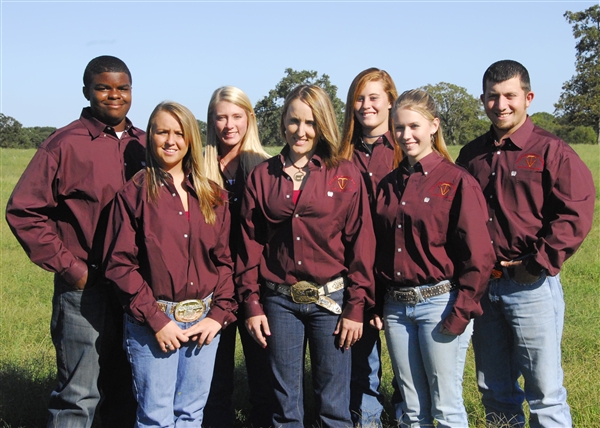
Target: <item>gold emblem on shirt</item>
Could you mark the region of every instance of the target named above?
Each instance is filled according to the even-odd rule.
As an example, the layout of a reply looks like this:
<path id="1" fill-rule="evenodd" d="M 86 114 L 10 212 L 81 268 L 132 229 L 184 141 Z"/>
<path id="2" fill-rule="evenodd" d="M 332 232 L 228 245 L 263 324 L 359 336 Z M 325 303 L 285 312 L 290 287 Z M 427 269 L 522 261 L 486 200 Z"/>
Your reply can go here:
<path id="1" fill-rule="evenodd" d="M 533 167 L 537 160 L 537 156 L 533 155 L 527 155 L 525 159 L 527 164 L 529 168 Z"/>
<path id="2" fill-rule="evenodd" d="M 346 177 L 338 177 L 338 184 L 341 190 L 345 189 L 346 186 L 348 182 L 348 178 Z"/>
<path id="3" fill-rule="evenodd" d="M 447 183 L 441 183 L 439 186 L 440 191 L 443 196 L 446 196 L 451 189 L 451 184 Z"/>

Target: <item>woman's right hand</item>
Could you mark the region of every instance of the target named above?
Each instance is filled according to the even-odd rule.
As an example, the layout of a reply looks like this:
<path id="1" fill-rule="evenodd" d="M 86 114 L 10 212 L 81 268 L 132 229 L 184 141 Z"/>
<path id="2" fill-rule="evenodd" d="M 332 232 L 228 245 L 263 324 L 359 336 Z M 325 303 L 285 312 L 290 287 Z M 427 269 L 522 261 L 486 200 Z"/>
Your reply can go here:
<path id="1" fill-rule="evenodd" d="M 175 322 L 171 320 L 168 324 L 167 324 L 159 331 L 155 335 L 157 341 L 162 351 L 166 353 L 172 351 L 181 347 L 181 342 L 188 342 L 189 338 L 185 335 L 181 329 Z"/>
<path id="2" fill-rule="evenodd" d="M 265 349 L 267 345 L 266 337 L 271 335 L 266 315 L 259 315 L 248 318 L 245 322 L 246 328 L 251 336 L 258 343 Z"/>

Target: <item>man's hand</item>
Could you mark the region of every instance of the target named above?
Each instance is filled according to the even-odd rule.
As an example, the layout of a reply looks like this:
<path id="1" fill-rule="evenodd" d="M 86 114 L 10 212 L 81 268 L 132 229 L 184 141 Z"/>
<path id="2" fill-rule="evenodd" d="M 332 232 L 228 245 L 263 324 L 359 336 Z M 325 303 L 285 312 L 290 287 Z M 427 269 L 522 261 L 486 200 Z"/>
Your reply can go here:
<path id="1" fill-rule="evenodd" d="M 270 336 L 271 334 L 266 315 L 258 315 L 260 316 L 249 317 L 245 322 L 246 327 L 251 337 L 264 348 L 268 347 L 267 346 L 266 336 Z"/>
<path id="2" fill-rule="evenodd" d="M 181 329 L 175 322 L 171 320 L 168 324 L 155 334 L 155 337 L 162 351 L 166 353 L 172 351 L 181 347 L 181 342 L 185 343 L 189 341 L 189 338 L 185 335 Z"/>
<path id="3" fill-rule="evenodd" d="M 347 350 L 359 340 L 362 336 L 363 326 L 363 322 L 358 322 L 345 318 L 341 318 L 338 322 L 335 330 L 334 335 L 339 335 L 339 344 L 340 348 L 343 347 Z"/>

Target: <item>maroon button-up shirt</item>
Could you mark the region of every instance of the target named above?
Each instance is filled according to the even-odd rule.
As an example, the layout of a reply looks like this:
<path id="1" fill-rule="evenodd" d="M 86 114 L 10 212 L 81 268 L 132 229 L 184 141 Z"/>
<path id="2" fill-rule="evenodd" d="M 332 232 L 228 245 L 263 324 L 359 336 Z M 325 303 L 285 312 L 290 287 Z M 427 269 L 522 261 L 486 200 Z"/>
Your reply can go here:
<path id="1" fill-rule="evenodd" d="M 73 284 L 83 277 L 89 266 L 100 266 L 109 205 L 117 192 L 133 175 L 145 165 L 145 133 L 127 121 L 127 128 L 119 140 L 111 128 L 94 118 L 89 108 L 84 108 L 79 119 L 53 133 L 39 148 L 18 182 L 8 202 L 6 216 L 8 224 L 32 261 L 43 268 L 61 275 L 67 283 Z"/>
<path id="2" fill-rule="evenodd" d="M 465 166 L 480 183 L 487 203 L 488 215 L 488 228 L 498 261 L 512 260 L 530 256 L 552 275 L 558 274 L 564 261 L 576 251 L 591 228 L 595 201 L 595 189 L 590 171 L 571 147 L 557 137 L 534 125 L 528 116 L 525 123 L 499 147 L 494 145 L 495 138 L 493 129 L 467 145 L 461 150 L 457 163 Z"/>
<path id="3" fill-rule="evenodd" d="M 359 140 L 353 142 L 354 148 L 352 161 L 359 169 L 363 177 L 369 195 L 369 199 L 372 205 L 375 203 L 377 186 L 382 179 L 393 170 L 394 152 L 394 143 L 389 131 L 388 131 L 375 142 L 371 146 Z"/>
<path id="4" fill-rule="evenodd" d="M 286 146 L 280 155 L 270 159 L 257 166 L 249 176 L 242 204 L 241 216 L 243 244 L 238 255 L 235 274 L 239 275 L 238 295 L 248 317 L 265 314 L 259 302 L 260 284 L 264 280 L 276 283 L 293 284 L 301 280 L 313 281 L 322 285 L 341 275 L 348 277 L 348 289 L 342 316 L 362 323 L 364 310 L 374 306 L 374 290 L 373 269 L 375 242 L 367 193 L 359 171 L 350 161 L 341 161 L 338 167 L 328 169 L 316 153 L 309 163 L 309 172 L 301 195 L 297 203 L 293 203 L 293 181 L 283 170 L 285 154 L 290 149 Z"/>
<path id="5" fill-rule="evenodd" d="M 459 285 L 458 297 L 451 314 L 443 323 L 452 333 L 461 334 L 470 319 L 483 313 L 478 302 L 486 287 L 495 259 L 485 222 L 485 202 L 478 184 L 465 170 L 451 163 L 434 152 L 415 164 L 414 168 L 409 168 L 408 160 L 404 159 L 398 168 L 382 180 L 378 189 L 376 212 L 374 218 L 377 241 L 377 252 L 375 270 L 378 279 L 379 295 L 388 286 L 411 287 L 451 280 Z"/>
<path id="6" fill-rule="evenodd" d="M 224 327 L 236 319 L 232 312 L 236 307 L 232 275 L 233 267 L 229 247 L 230 216 L 227 204 L 215 207 L 216 221 L 214 225 L 208 225 L 205 221 L 191 181 L 187 180 L 184 184 L 189 196 L 189 221 L 186 215 L 181 199 L 171 180 L 161 186 L 157 203 L 148 201 L 145 171 L 141 171 L 115 196 L 115 202 L 110 214 L 107 236 L 106 277 L 115 282 L 128 306 L 129 313 L 140 322 L 146 322 L 156 333 L 169 322 L 169 318 L 159 309 L 156 300 L 164 300 L 178 302 L 189 299 L 202 299 L 213 293 L 211 308 L 207 316 L 217 321 Z M 224 191 L 222 195 L 225 201 L 227 197 Z"/>

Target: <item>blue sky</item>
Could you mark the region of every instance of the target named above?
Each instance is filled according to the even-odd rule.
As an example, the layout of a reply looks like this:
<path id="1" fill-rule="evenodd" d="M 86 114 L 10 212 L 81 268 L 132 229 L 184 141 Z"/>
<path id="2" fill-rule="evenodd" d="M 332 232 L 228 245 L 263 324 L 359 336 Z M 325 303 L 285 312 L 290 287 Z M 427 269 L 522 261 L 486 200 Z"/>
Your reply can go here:
<path id="1" fill-rule="evenodd" d="M 327 74 L 338 89 L 338 96 L 345 101 L 350 83 L 358 72 L 373 66 L 388 70 L 400 91 L 444 81 L 464 87 L 477 98 L 481 92 L 481 77 L 488 65 L 497 60 L 509 58 L 522 62 L 530 71 L 535 98 L 528 112 L 553 111 L 563 83 L 574 74 L 575 46 L 571 27 L 563 17 L 565 10 L 581 11 L 597 3 L 593 1 L 504 1 L 332 2 L 314 1 L 212 2 L 86 1 L 7 1 L 1 0 L 1 80 L 0 111 L 27 126 L 63 126 L 77 118 L 86 103 L 81 91 L 83 70 L 90 59 L 103 54 L 116 55 L 127 63 L 133 75 L 133 103 L 129 116 L 138 127 L 145 128 L 149 114 L 159 101 L 172 100 L 188 106 L 199 119 L 206 120 L 207 105 L 214 89 L 224 85 L 238 86 L 246 92 L 254 104 L 280 81 L 286 68 L 313 70 Z"/>

